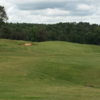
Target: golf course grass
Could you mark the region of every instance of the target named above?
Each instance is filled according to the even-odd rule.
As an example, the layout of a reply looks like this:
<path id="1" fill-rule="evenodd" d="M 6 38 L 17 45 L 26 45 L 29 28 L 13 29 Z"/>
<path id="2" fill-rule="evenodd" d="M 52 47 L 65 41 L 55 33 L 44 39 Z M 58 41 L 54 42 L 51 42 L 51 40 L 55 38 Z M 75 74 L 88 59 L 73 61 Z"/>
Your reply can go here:
<path id="1" fill-rule="evenodd" d="M 100 46 L 93 45 L 89 45 L 73 43 L 57 41 L 38 42 L 22 41 L 12 40 L 0 39 L 0 100 L 100 100 Z M 31 43 L 34 45 L 27 46 L 23 45 L 21 45 L 25 43 Z"/>

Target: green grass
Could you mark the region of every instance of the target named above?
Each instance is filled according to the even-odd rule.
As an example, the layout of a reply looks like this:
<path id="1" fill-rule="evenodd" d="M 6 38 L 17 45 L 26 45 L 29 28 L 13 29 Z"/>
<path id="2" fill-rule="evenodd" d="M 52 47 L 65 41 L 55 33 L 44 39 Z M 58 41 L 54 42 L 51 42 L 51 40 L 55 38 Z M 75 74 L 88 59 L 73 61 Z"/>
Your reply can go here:
<path id="1" fill-rule="evenodd" d="M 100 50 L 100 46 L 79 44 L 73 43 L 63 42 L 57 41 L 39 42 L 41 43 L 36 42 L 32 44 L 34 45 L 28 46 L 22 46 L 21 44 L 31 41 L 24 41 L 8 40 L 0 39 L 0 100 L 100 100 Z"/>

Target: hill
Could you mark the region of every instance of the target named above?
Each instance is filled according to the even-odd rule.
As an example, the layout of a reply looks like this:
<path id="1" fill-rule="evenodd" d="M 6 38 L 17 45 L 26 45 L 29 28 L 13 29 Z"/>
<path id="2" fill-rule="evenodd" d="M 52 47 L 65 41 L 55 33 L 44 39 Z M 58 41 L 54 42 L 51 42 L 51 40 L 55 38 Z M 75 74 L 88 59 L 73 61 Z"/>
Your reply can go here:
<path id="1" fill-rule="evenodd" d="M 25 41 L 9 40 L 0 39 L 0 100 L 99 100 L 100 98 L 99 93 L 100 95 L 100 46 L 90 45 L 84 45 L 80 44 L 72 43 L 57 41 L 39 42 L 35 42 L 33 43 L 29 41 Z M 29 46 L 21 45 L 25 43 L 31 43 L 34 45 Z"/>

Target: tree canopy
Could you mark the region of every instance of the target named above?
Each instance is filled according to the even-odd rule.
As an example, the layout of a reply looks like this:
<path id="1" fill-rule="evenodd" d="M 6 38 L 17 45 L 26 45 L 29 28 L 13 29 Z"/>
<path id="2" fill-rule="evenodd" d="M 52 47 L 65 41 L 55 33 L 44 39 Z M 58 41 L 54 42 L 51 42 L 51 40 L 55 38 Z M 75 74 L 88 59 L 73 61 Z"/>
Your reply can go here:
<path id="1" fill-rule="evenodd" d="M 7 22 L 8 18 L 4 7 L 0 5 L 0 27 L 6 20 Z"/>
<path id="2" fill-rule="evenodd" d="M 65 23 L 49 24 L 35 24 L 29 23 L 31 24 L 27 23 L 5 23 L 0 29 L 0 38 L 12 39 L 19 40 L 20 40 L 39 41 L 37 42 L 45 41 L 65 41 L 78 43 L 87 44 L 93 44 L 100 45 L 100 25 L 94 24 L 90 24 L 86 22 L 81 22 L 77 23 L 73 22 L 74 23 L 67 22 Z"/>

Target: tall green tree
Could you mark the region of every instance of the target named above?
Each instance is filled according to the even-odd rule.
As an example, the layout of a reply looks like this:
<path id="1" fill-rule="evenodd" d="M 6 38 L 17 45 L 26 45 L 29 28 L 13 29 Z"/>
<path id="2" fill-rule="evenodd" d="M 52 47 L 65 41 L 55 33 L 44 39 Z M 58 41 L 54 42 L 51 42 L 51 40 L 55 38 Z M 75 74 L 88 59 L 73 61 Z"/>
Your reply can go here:
<path id="1" fill-rule="evenodd" d="M 44 30 L 39 30 L 39 32 L 37 34 L 37 40 L 38 42 L 47 41 L 49 40 L 49 34 L 46 30 L 42 29 Z"/>
<path id="2" fill-rule="evenodd" d="M 37 27 L 34 27 L 30 29 L 30 33 L 29 36 L 28 36 L 31 41 L 37 41 L 37 37 L 38 29 Z"/>
<path id="3" fill-rule="evenodd" d="M 0 38 L 11 39 L 12 39 L 12 34 L 13 36 L 12 31 L 12 30 L 6 26 L 2 26 L 1 31 Z"/>
<path id="4" fill-rule="evenodd" d="M 4 22 L 8 20 L 8 18 L 4 7 L 2 6 L 0 6 L 0 28 L 4 23 Z"/>

